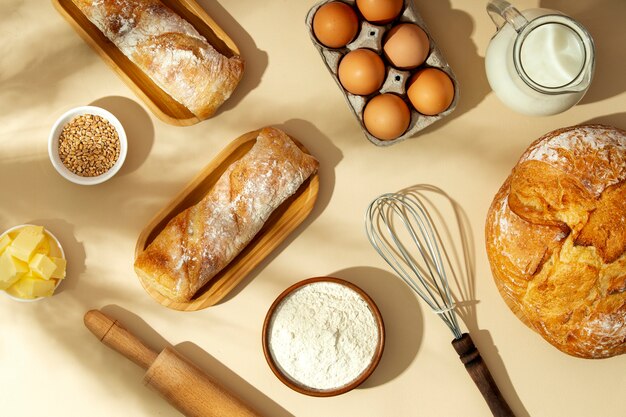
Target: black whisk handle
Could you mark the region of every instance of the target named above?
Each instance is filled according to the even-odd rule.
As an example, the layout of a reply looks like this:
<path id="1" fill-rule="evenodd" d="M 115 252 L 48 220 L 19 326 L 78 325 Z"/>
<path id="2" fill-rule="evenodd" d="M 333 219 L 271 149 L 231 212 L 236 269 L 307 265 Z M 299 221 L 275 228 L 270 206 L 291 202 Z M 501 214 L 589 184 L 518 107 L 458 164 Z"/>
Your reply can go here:
<path id="1" fill-rule="evenodd" d="M 452 340 L 452 344 L 469 374 L 477 386 L 488 405 L 494 417 L 515 417 L 509 406 L 503 397 L 496 384 L 491 374 L 474 343 L 468 333 L 463 333 L 461 338 Z"/>

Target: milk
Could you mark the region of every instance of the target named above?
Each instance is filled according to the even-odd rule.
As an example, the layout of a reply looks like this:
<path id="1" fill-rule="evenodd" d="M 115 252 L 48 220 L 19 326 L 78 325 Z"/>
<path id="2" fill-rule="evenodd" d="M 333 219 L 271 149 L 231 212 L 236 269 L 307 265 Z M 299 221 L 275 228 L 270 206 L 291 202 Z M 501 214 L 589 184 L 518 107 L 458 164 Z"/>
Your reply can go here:
<path id="1" fill-rule="evenodd" d="M 562 87 L 572 82 L 579 74 L 583 68 L 585 57 L 585 50 L 579 36 L 570 28 L 561 24 L 555 23 L 541 26 L 533 30 L 526 38 L 521 48 L 521 60 L 524 70 L 529 77 L 540 85 L 551 88 Z"/>
<path id="2" fill-rule="evenodd" d="M 518 34 L 510 24 L 505 24 L 491 40 L 486 53 L 485 62 L 488 81 L 499 99 L 512 109 L 525 114 L 534 115 L 549 115 L 559 113 L 575 105 L 584 96 L 585 90 L 555 94 L 540 92 L 526 84 L 516 69 L 513 59 L 515 40 Z M 584 70 L 586 50 L 578 34 L 569 27 L 559 23 L 547 23 L 533 29 L 522 43 L 520 53 L 521 66 L 528 77 L 537 84 L 547 90 L 568 86 Z M 542 9 L 534 9 L 521 12 L 529 21 L 547 13 Z"/>

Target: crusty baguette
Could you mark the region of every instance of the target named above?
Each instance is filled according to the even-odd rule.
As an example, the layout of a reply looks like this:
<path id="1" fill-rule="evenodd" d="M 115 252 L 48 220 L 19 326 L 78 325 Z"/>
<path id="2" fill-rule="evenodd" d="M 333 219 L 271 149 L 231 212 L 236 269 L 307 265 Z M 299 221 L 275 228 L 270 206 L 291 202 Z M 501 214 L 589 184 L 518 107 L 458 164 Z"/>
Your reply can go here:
<path id="1" fill-rule="evenodd" d="M 260 133 L 255 144 L 248 153 L 228 167 L 208 194 L 197 204 L 185 210 L 172 219 L 135 261 L 135 270 L 142 280 L 167 298 L 181 302 L 190 300 L 196 292 L 228 264 L 254 237 L 274 210 L 299 189 L 305 180 L 317 170 L 318 161 L 310 155 L 301 151 L 285 133 L 275 128 L 264 128 Z"/>
<path id="2" fill-rule="evenodd" d="M 174 99 L 189 109 L 193 114 L 202 119 L 210 117 L 224 101 L 228 99 L 240 81 L 243 71 L 243 61 L 238 55 L 228 58 L 221 54 L 189 23 L 157 0 L 72 0 L 86 16 L 126 56 L 154 81 L 163 90 Z"/>
<path id="3" fill-rule="evenodd" d="M 626 131 L 599 125 L 586 125 L 562 129 L 549 133 L 533 143 L 523 155 L 495 197 L 487 216 L 486 227 L 487 252 L 497 286 L 508 305 L 522 320 L 558 349 L 571 355 L 586 358 L 602 358 L 626 353 Z"/>

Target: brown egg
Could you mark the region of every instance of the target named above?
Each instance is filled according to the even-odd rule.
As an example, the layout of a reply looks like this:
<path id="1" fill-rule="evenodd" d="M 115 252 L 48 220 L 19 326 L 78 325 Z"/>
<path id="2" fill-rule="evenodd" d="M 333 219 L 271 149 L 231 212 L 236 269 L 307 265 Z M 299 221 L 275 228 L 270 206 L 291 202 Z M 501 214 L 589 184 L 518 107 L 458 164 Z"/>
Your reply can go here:
<path id="1" fill-rule="evenodd" d="M 382 140 L 392 140 L 402 135 L 407 129 L 410 123 L 410 111 L 406 103 L 399 97 L 393 94 L 387 93 L 373 97 L 366 105 L 363 115 L 363 119 L 366 129 L 374 136 Z"/>
<path id="2" fill-rule="evenodd" d="M 446 110 L 450 105 L 454 98 L 454 86 L 452 81 L 446 73 L 438 69 L 432 68 L 427 68 L 418 72 L 409 80 L 407 92 L 410 101 L 417 111 L 425 115 L 436 115 Z"/>
<path id="3" fill-rule="evenodd" d="M 404 0 L 357 0 L 356 3 L 358 8 L 367 21 L 382 25 L 389 23 L 399 15 L 404 5 Z"/>
<path id="4" fill-rule="evenodd" d="M 384 52 L 386 57 L 392 65 L 400 69 L 412 69 L 417 67 L 425 61 L 428 55 L 430 48 L 428 36 L 423 29 L 414 24 L 407 23 L 394 26 L 385 37 L 384 48 Z"/>
<path id="5" fill-rule="evenodd" d="M 368 95 L 376 91 L 382 86 L 385 76 L 385 67 L 381 57 L 374 52 L 368 49 L 357 49 L 345 55 L 339 64 L 338 72 L 338 76 L 341 83 L 346 90 L 353 94 L 360 95 Z"/>
<path id="6" fill-rule="evenodd" d="M 313 19 L 313 30 L 316 37 L 323 45 L 332 48 L 339 48 L 344 46 L 354 39 L 359 29 L 359 24 L 356 12 L 353 8 L 346 4 L 341 2 L 332 2 L 326 4 L 318 9 Z"/>

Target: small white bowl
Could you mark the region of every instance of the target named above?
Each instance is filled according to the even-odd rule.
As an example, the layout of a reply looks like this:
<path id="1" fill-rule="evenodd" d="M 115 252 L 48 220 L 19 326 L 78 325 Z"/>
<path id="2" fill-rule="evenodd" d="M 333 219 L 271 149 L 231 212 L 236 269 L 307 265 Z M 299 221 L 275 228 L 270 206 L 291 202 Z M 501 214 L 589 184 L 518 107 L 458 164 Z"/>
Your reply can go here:
<path id="1" fill-rule="evenodd" d="M 44 227 L 44 233 L 52 239 L 58 249 L 58 252 L 54 251 L 53 256 L 60 255 L 61 258 L 66 259 L 64 251 L 59 241 L 49 230 Z M 20 298 L 12 295 L 3 290 L 0 290 L 4 295 L 16 301 L 21 302 L 32 302 L 40 300 L 48 297 L 39 297 L 31 299 Z M 0 234 L 0 238 L 5 235 L 18 230 L 27 226 L 36 226 L 38 225 L 26 224 L 21 224 L 13 227 Z M 59 278 L 55 286 L 55 291 L 63 280 Z"/>
<path id="2" fill-rule="evenodd" d="M 115 175 L 119 170 L 123 164 L 127 154 L 127 138 L 123 127 L 117 118 L 108 111 L 102 108 L 93 106 L 81 106 L 72 109 L 63 114 L 55 123 L 50 133 L 48 141 L 48 151 L 51 162 L 55 169 L 66 179 L 74 183 L 82 185 L 95 185 L 106 181 Z M 58 148 L 59 138 L 64 126 L 76 117 L 85 114 L 97 115 L 107 120 L 117 131 L 120 143 L 120 153 L 117 161 L 108 171 L 101 175 L 92 177 L 84 177 L 71 172 L 62 162 L 58 153 Z"/>

